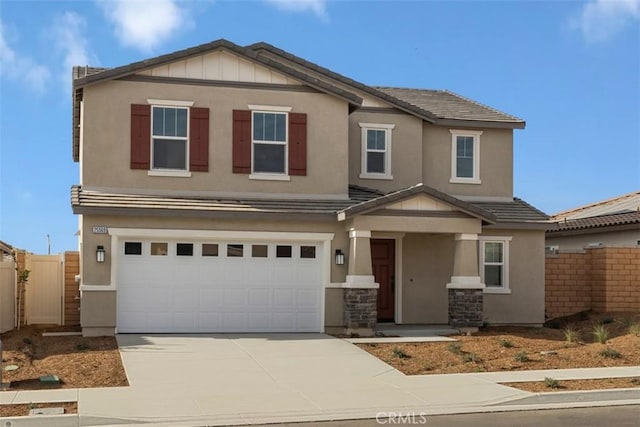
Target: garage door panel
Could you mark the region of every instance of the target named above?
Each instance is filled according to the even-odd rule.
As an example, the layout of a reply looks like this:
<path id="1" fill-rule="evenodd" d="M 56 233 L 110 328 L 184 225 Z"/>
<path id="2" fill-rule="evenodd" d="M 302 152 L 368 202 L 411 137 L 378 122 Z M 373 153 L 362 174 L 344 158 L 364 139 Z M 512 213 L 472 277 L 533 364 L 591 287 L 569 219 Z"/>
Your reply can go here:
<path id="1" fill-rule="evenodd" d="M 194 250 L 192 256 L 176 256 L 176 243 L 189 243 L 189 239 L 179 240 L 167 240 L 168 255 L 150 255 L 150 241 L 142 242 L 142 255 L 125 255 L 122 250 L 117 266 L 118 332 L 318 332 L 322 330 L 321 321 L 322 299 L 324 295 L 321 279 L 322 264 L 320 246 L 316 245 L 315 258 L 301 258 L 300 244 L 285 242 L 281 244 L 258 242 L 244 242 L 242 257 L 228 257 L 227 245 L 240 243 L 210 242 L 209 245 L 218 245 L 218 253 L 203 256 L 201 243 L 193 242 Z M 285 246 L 284 257 L 276 257 L 278 245 Z M 254 244 L 262 247 L 252 251 Z M 291 246 L 290 256 L 287 250 L 286 246 Z M 153 242 L 164 241 L 155 238 Z"/>

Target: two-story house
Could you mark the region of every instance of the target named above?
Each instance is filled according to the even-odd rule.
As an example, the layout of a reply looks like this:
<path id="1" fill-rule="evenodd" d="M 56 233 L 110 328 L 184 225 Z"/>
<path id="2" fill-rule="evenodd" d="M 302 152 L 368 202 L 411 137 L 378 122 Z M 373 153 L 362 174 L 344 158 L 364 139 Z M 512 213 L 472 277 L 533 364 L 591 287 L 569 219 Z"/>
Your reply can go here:
<path id="1" fill-rule="evenodd" d="M 80 221 L 81 269 L 81 321 L 84 335 L 136 332 L 329 332 L 371 334 L 378 322 L 475 326 L 482 324 L 541 324 L 544 320 L 544 238 L 547 216 L 513 195 L 513 132 L 526 126 L 522 120 L 447 91 L 367 86 L 264 43 L 243 47 L 221 40 L 112 69 L 74 67 L 73 158 L 80 163 L 80 184 L 72 188 L 72 206 Z"/>

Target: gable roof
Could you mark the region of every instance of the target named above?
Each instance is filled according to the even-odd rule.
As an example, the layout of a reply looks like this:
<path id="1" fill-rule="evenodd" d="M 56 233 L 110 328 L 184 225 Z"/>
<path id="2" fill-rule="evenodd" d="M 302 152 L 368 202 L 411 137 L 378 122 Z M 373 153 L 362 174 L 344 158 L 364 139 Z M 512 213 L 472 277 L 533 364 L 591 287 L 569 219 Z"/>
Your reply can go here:
<path id="1" fill-rule="evenodd" d="M 447 90 L 438 90 L 384 87 L 377 87 L 378 90 L 395 97 L 430 113 L 438 119 L 447 120 L 482 121 L 510 124 L 515 128 L 525 128 L 525 122 L 518 118 L 464 97 Z"/>
<path id="2" fill-rule="evenodd" d="M 406 89 L 398 88 L 369 86 L 297 56 L 264 42 L 259 42 L 246 47 L 258 51 L 266 51 L 322 75 L 371 95 L 389 103 L 401 110 L 417 116 L 431 123 L 438 124 L 451 124 L 446 120 L 477 121 L 483 122 L 483 126 L 494 127 L 516 128 L 521 129 L 525 127 L 525 121 L 451 92 L 443 90 Z"/>
<path id="3" fill-rule="evenodd" d="M 450 206 L 469 215 L 480 219 L 488 223 L 494 223 L 497 219 L 493 214 L 483 209 L 472 204 L 453 197 L 421 183 L 416 185 L 400 190 L 350 206 L 338 212 L 338 219 L 343 220 L 361 214 L 370 212 L 400 201 L 409 199 L 417 195 L 425 195 Z"/>
<path id="4" fill-rule="evenodd" d="M 590 204 L 556 213 L 552 216 L 552 220 L 556 221 L 569 220 L 627 212 L 640 211 L 640 190 Z"/>
<path id="5" fill-rule="evenodd" d="M 498 222 L 515 222 L 536 223 L 540 223 L 544 224 L 548 223 L 549 217 L 543 212 L 521 199 L 514 197 L 512 202 L 472 202 L 472 204 L 492 213 L 496 218 Z"/>

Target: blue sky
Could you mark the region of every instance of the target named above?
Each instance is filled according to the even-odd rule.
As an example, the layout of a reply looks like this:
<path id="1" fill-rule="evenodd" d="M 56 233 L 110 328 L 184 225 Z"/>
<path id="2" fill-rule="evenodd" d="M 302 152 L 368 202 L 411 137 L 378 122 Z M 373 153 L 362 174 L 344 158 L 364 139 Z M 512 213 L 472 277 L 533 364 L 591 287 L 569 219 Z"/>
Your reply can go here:
<path id="1" fill-rule="evenodd" d="M 640 189 L 640 0 L 610 0 L 527 2 L 514 1 L 438 2 L 289 0 L 221 1 L 132 0 L 74 1 L 0 1 L 0 240 L 37 253 L 47 253 L 47 233 L 51 236 L 51 253 L 76 249 L 77 218 L 70 211 L 69 190 L 78 180 L 78 167 L 71 159 L 71 66 L 84 64 L 112 67 L 222 38 L 244 45 L 262 40 L 367 84 L 419 88 L 448 89 L 527 120 L 527 129 L 515 131 L 515 195 L 550 213 Z"/>

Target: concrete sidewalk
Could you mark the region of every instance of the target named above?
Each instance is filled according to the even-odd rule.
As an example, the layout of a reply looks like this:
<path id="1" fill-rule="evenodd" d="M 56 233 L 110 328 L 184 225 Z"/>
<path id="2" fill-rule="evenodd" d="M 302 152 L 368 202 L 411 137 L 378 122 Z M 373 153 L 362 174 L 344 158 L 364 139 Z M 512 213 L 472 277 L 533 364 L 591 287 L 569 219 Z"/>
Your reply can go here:
<path id="1" fill-rule="evenodd" d="M 412 376 L 405 375 L 346 341 L 319 334 L 270 334 L 266 335 L 204 335 L 158 336 L 118 335 L 118 341 L 131 387 L 40 391 L 0 392 L 0 403 L 22 403 L 78 400 L 79 410 L 75 425 L 118 425 L 153 422 L 162 425 L 217 425 L 372 418 L 382 412 L 447 414 L 545 407 L 596 406 L 600 404 L 640 404 L 640 389 L 617 392 L 591 392 L 591 398 L 586 398 L 584 393 L 564 393 L 560 399 L 545 401 L 532 394 L 496 383 L 500 382 L 542 380 L 546 375 L 559 379 L 640 376 L 640 367 Z"/>

